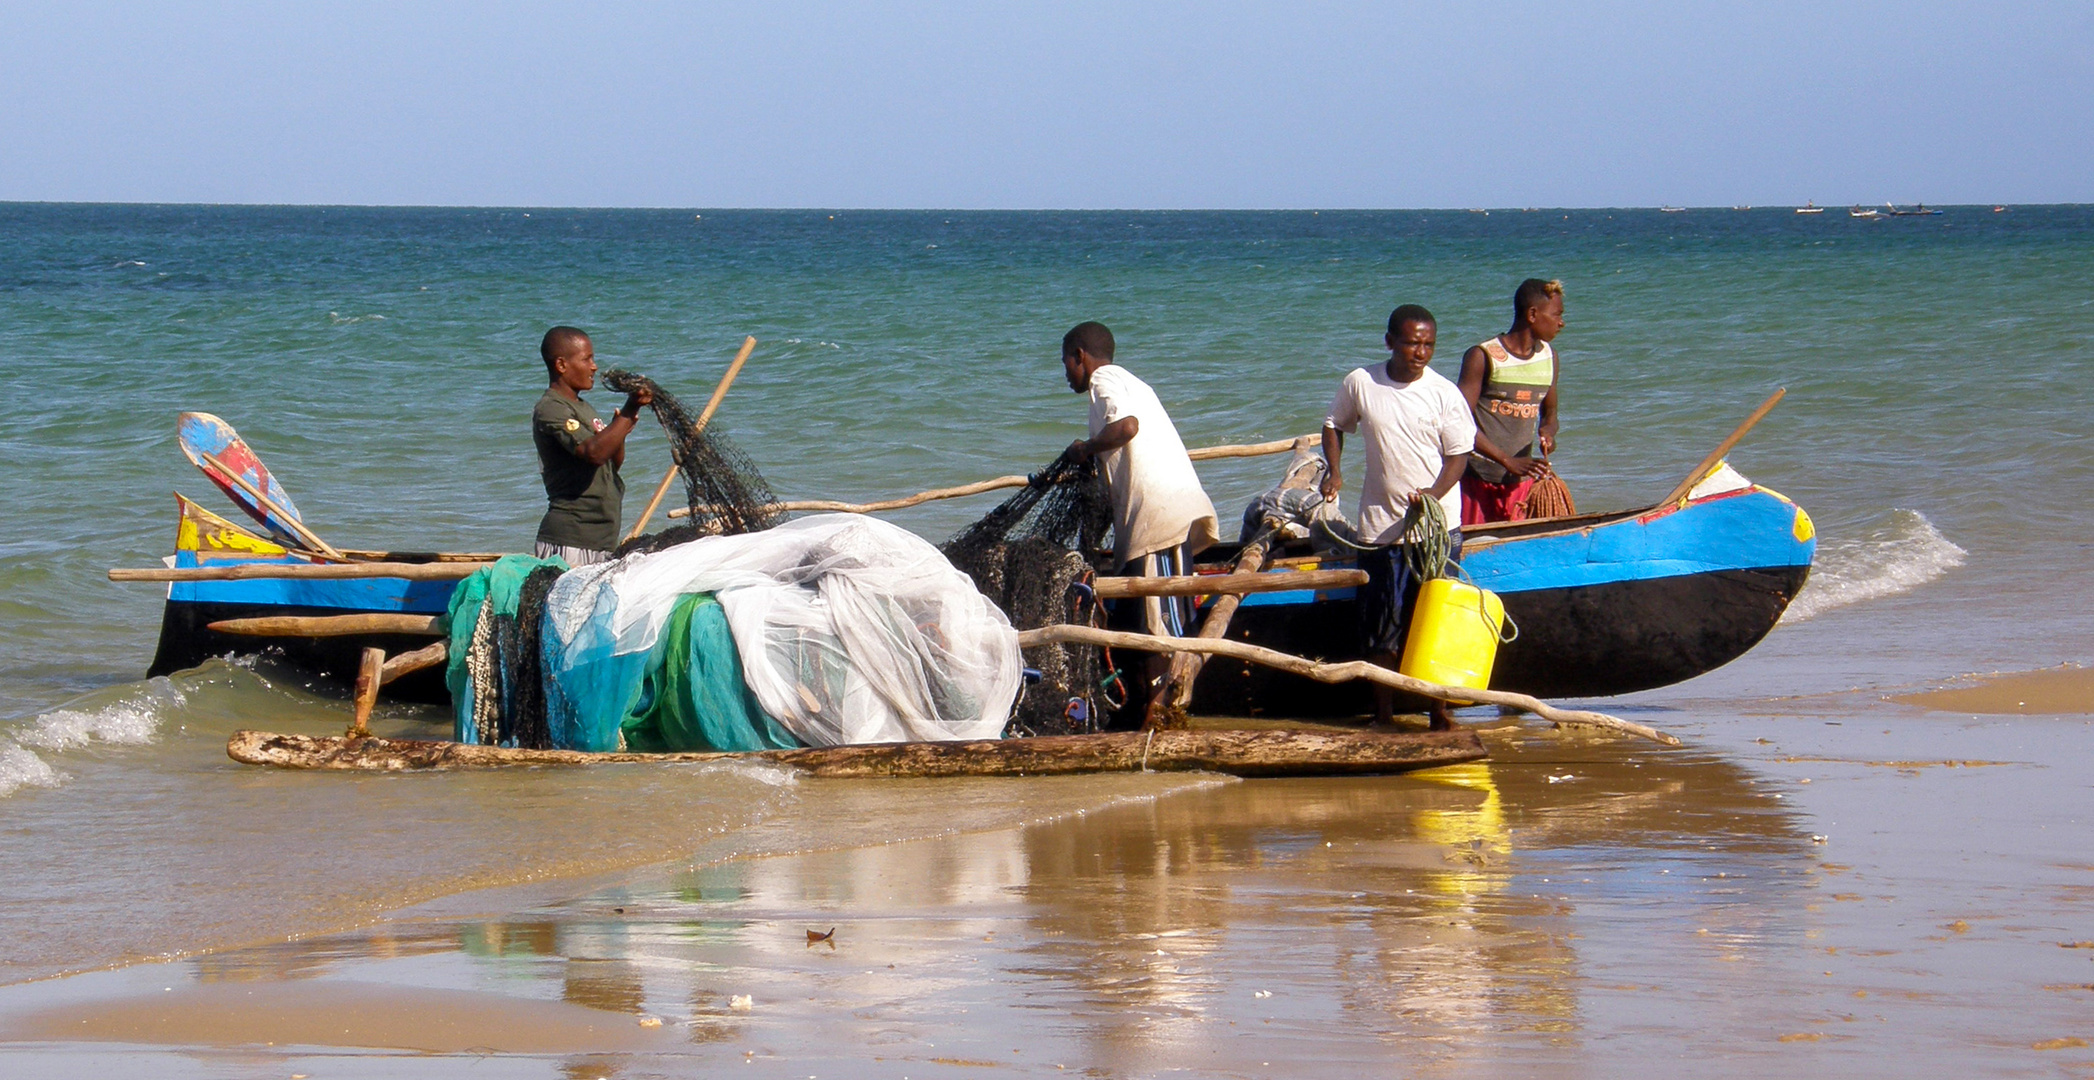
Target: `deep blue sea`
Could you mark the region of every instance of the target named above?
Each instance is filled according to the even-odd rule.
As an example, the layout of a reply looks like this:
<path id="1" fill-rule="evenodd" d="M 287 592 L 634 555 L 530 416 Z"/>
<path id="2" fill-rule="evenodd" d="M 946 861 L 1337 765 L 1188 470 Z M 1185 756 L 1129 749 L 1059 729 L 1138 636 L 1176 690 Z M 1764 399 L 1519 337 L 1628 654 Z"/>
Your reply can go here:
<path id="1" fill-rule="evenodd" d="M 176 490 L 233 514 L 176 450 L 175 415 L 208 410 L 235 424 L 296 499 L 310 525 L 340 547 L 489 551 L 528 549 L 543 503 L 527 422 L 546 380 L 534 347 L 548 325 L 571 322 L 593 334 L 600 363 L 643 371 L 686 398 L 703 400 L 746 334 L 759 344 L 717 418 L 784 498 L 872 499 L 1039 468 L 1082 432 L 1085 404 L 1065 388 L 1057 359 L 1061 333 L 1090 318 L 1113 327 L 1120 362 L 1154 386 L 1191 446 L 1262 441 L 1313 432 L 1346 371 L 1382 360 L 1381 329 L 1393 305 L 1421 302 L 1439 315 L 1441 372 L 1452 376 L 1463 348 L 1507 328 L 1513 287 L 1530 275 L 1564 282 L 1559 469 L 1588 511 L 1654 501 L 1774 388 L 1789 396 L 1729 458 L 1734 467 L 1807 507 L 1822 535 L 1814 579 L 1768 642 L 1729 668 L 1638 701 L 1745 700 L 2094 660 L 2094 441 L 2094 206 L 1949 207 L 1939 216 L 1871 220 L 1774 208 L 1333 212 L 946 212 L 351 208 L 0 204 L 0 354 L 11 415 L 0 434 L 9 511 L 0 517 L 0 822 L 12 830 L 10 874 L 42 884 L 0 898 L 0 914 L 104 882 L 148 849 L 238 878 L 219 826 L 268 843 L 283 781 L 233 769 L 218 750 L 237 726 L 327 730 L 342 707 L 268 671 L 226 664 L 148 683 L 163 592 L 104 580 L 108 567 L 153 565 L 173 549 Z M 730 777 L 690 800 L 689 831 L 738 829 L 773 788 Z M 1201 467 L 1225 523 L 1274 477 L 1278 458 Z M 924 505 L 895 519 L 939 541 L 994 505 L 989 497 Z M 108 954 L 137 955 L 214 937 L 215 915 L 189 914 Z M 667 465 L 660 433 L 642 432 L 628 458 L 629 513 Z M 399 884 L 452 873 L 501 877 L 494 856 L 399 871 L 398 897 L 455 887 Z M 593 779 L 601 805 L 671 797 Z M 118 838 L 88 827 L 111 812 L 156 825 Z M 23 971 L 77 960 L 49 942 L 26 949 Z M 390 787 L 406 817 L 446 812 Z M 42 839 L 62 833 L 96 838 L 61 855 Z M 129 924 L 139 909 L 116 904 L 97 927 Z"/>

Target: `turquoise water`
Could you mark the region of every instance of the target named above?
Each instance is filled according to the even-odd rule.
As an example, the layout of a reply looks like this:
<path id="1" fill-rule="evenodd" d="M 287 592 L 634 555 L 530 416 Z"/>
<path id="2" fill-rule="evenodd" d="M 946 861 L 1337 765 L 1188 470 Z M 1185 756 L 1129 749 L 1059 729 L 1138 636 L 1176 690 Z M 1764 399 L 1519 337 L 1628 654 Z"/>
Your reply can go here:
<path id="1" fill-rule="evenodd" d="M 1382 323 L 1396 302 L 1424 302 L 1441 318 L 1440 371 L 1452 375 L 1464 346 L 1505 328 L 1511 290 L 1523 276 L 1560 277 L 1567 290 L 1560 467 L 1586 510 L 1654 500 L 1776 386 L 1790 395 L 1730 460 L 1809 509 L 1823 536 L 1817 576 L 1783 627 L 1750 657 L 1673 693 L 1769 695 L 2090 659 L 2094 622 L 2080 598 L 2093 583 L 2094 430 L 2081 380 L 2094 373 L 2094 207 L 1955 207 L 1938 217 L 1870 221 L 1784 210 L 1189 213 L 1024 213 L 507 210 L 0 205 L 0 343 L 15 412 L 0 439 L 13 499 L 0 542 L 0 816 L 38 836 L 91 817 L 96 799 L 150 774 L 194 806 L 241 777 L 208 752 L 233 722 L 325 729 L 341 709 L 269 672 L 235 667 L 146 684 L 162 596 L 155 587 L 107 583 L 106 568 L 154 564 L 174 541 L 173 489 L 225 508 L 175 449 L 175 414 L 209 410 L 237 426 L 331 542 L 364 548 L 519 550 L 543 509 L 525 418 L 545 382 L 534 344 L 555 321 L 590 329 L 603 364 L 631 367 L 702 400 L 746 334 L 760 342 L 718 419 L 785 497 L 873 498 L 1037 468 L 1082 431 L 1083 405 L 1064 386 L 1055 356 L 1064 329 L 1094 317 L 1115 328 L 1121 361 L 1156 387 L 1191 445 L 1259 441 L 1313 431 L 1344 372 L 1379 359 Z M 1216 503 L 1230 519 L 1277 468 L 1271 458 L 1202 467 Z M 983 499 L 923 506 L 895 519 L 938 540 L 989 508 Z M 636 442 L 627 485 L 644 493 L 667 463 L 657 432 Z M 92 882 L 102 871 L 76 860 L 67 872 Z"/>

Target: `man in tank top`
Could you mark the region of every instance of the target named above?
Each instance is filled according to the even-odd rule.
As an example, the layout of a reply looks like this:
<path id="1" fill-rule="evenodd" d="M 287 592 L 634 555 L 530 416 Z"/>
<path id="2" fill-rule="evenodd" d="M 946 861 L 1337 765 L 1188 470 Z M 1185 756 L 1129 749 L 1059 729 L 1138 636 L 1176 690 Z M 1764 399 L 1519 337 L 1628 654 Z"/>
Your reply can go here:
<path id="1" fill-rule="evenodd" d="M 1461 520 L 1464 526 L 1525 519 L 1524 502 L 1534 483 L 1550 473 L 1546 455 L 1553 452 L 1557 427 L 1557 361 L 1550 342 L 1565 327 L 1561 282 L 1529 278 L 1521 283 L 1514 296 L 1514 320 L 1509 331 L 1466 351 L 1457 383 L 1473 414 L 1477 429 L 1475 448 L 1461 482 Z"/>
<path id="2" fill-rule="evenodd" d="M 1218 540 L 1218 519 L 1175 426 L 1153 390 L 1130 371 L 1114 363 L 1115 341 L 1108 327 L 1089 321 L 1069 330 L 1062 343 L 1063 373 L 1072 391 L 1089 395 L 1089 438 L 1071 443 L 1070 452 L 1079 460 L 1097 459 L 1113 504 L 1115 559 L 1125 576 L 1171 576 L 1192 574 L 1193 556 Z M 1179 636 L 1193 632 L 1192 597 L 1148 598 L 1121 607 L 1114 621 L 1132 623 L 1134 610 L 1139 612 L 1139 626 L 1149 632 Z M 1132 703 L 1149 709 L 1160 700 L 1156 692 L 1170 669 L 1169 656 L 1153 653 L 1145 675 L 1129 695 Z"/>
<path id="3" fill-rule="evenodd" d="M 1359 535 L 1370 547 L 1360 552 L 1358 562 L 1369 581 L 1356 592 L 1363 652 L 1370 661 L 1392 669 L 1397 667 L 1422 582 L 1411 573 L 1403 542 L 1404 520 L 1411 504 L 1437 500 L 1446 526 L 1449 558 L 1459 558 L 1461 545 L 1456 488 L 1475 443 L 1475 427 L 1459 389 L 1429 367 L 1436 344 L 1436 320 L 1420 305 L 1404 305 L 1391 312 L 1384 341 L 1391 354 L 1386 364 L 1356 369 L 1345 377 L 1323 424 L 1322 443 L 1327 468 L 1320 494 L 1334 501 L 1342 487 L 1340 465 L 1344 433 L 1359 431 L 1363 441 L 1364 478 L 1359 499 Z M 1393 720 L 1393 692 L 1377 683 L 1374 688 L 1376 722 L 1385 725 Z M 1442 731 L 1453 726 L 1451 707 L 1436 701 L 1431 710 L 1431 728 Z"/>

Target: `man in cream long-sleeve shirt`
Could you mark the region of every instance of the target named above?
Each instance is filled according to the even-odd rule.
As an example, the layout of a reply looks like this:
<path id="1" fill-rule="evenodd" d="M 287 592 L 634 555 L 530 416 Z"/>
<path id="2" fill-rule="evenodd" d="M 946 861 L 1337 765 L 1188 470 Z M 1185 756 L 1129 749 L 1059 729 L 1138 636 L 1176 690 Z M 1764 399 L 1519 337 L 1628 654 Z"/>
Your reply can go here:
<path id="1" fill-rule="evenodd" d="M 1191 573 L 1192 557 L 1218 540 L 1217 516 L 1176 429 L 1151 387 L 1114 361 L 1114 339 L 1108 327 L 1088 321 L 1067 332 L 1061 352 L 1065 376 L 1072 391 L 1090 396 L 1089 438 L 1072 443 L 1070 451 L 1080 459 L 1098 459 L 1112 499 L 1116 557 L 1123 574 L 1165 576 Z M 1190 633 L 1193 607 L 1190 598 L 1151 598 L 1144 602 L 1143 621 L 1150 633 Z M 1154 654 L 1142 688 L 1149 701 L 1169 669 L 1168 656 Z"/>

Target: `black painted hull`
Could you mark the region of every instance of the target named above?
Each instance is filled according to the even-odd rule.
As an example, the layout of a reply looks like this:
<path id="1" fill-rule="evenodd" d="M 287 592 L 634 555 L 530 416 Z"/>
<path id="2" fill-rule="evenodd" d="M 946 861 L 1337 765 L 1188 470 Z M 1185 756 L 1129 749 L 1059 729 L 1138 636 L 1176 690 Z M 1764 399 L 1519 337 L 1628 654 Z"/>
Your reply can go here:
<path id="1" fill-rule="evenodd" d="M 165 606 L 159 643 L 148 676 L 164 675 L 196 666 L 214 657 L 254 655 L 296 671 L 319 688 L 344 691 L 353 685 L 364 648 L 379 647 L 389 656 L 427 646 L 435 639 L 425 635 L 373 634 L 309 638 L 232 635 L 210 630 L 207 624 L 226 619 L 289 615 L 308 616 L 367 614 L 367 609 L 324 608 L 170 600 Z M 440 667 L 410 674 L 384 686 L 385 695 L 396 700 L 447 705 L 450 697 Z"/>
<path id="2" fill-rule="evenodd" d="M 1604 697 L 1674 684 L 1718 668 L 1742 655 L 1769 634 L 1807 579 L 1808 565 L 1702 573 L 1499 594 L 1520 635 L 1499 649 L 1491 688 L 1549 697 Z M 1195 687 L 1192 710 L 1203 714 L 1307 716 L 1355 715 L 1372 708 L 1368 690 L 1357 684 L 1331 685 L 1239 662 L 1217 661 L 1205 666 Z M 1348 597 L 1301 604 L 1241 608 L 1232 621 L 1229 638 L 1330 661 L 1360 658 L 1356 601 Z"/>

